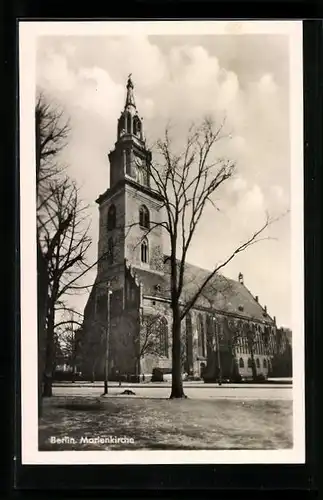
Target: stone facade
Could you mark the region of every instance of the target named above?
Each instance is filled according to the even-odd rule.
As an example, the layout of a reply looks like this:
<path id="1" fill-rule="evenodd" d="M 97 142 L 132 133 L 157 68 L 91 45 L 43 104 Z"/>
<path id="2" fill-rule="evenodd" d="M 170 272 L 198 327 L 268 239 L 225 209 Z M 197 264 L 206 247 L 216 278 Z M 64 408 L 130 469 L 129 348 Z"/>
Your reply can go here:
<path id="1" fill-rule="evenodd" d="M 126 104 L 118 122 L 116 148 L 109 154 L 110 166 L 110 186 L 98 199 L 100 223 L 99 230 L 97 278 L 84 311 L 83 360 L 82 370 L 84 374 L 95 373 L 95 377 L 101 377 L 104 371 L 106 352 L 109 352 L 108 367 L 110 377 L 117 377 L 121 374 L 134 375 L 151 374 L 154 368 L 170 373 L 172 360 L 172 313 L 170 305 L 170 278 L 169 259 L 163 252 L 162 213 L 163 199 L 151 187 L 145 166 L 151 159 L 151 153 L 147 150 L 144 139 L 142 121 L 136 109 L 133 93 L 133 83 L 128 79 Z M 241 273 L 237 281 L 216 275 L 182 323 L 182 358 L 183 371 L 194 377 L 217 378 L 221 367 L 222 377 L 230 378 L 234 372 L 245 378 L 252 378 L 254 370 L 266 378 L 270 372 L 275 343 L 276 327 L 275 320 L 244 285 Z M 185 270 L 184 299 L 189 298 L 205 277 L 210 272 L 187 263 Z M 150 325 L 145 318 L 152 318 Z"/>

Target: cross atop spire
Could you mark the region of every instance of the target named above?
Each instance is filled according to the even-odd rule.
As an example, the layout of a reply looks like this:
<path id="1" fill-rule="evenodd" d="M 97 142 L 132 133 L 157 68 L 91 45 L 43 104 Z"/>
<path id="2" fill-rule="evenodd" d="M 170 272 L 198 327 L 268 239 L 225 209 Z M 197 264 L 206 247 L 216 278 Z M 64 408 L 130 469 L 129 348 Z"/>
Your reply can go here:
<path id="1" fill-rule="evenodd" d="M 127 85 L 126 84 L 127 92 L 126 100 L 125 104 L 125 108 L 127 108 L 131 107 L 136 108 L 136 107 L 133 90 L 134 86 L 131 78 L 132 74 L 131 72 L 128 76 Z"/>

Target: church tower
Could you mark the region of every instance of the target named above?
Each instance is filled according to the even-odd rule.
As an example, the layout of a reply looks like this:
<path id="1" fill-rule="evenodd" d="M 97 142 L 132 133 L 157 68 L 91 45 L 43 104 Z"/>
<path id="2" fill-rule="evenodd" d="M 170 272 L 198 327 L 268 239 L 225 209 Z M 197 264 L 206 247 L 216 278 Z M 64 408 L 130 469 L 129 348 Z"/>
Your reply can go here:
<path id="1" fill-rule="evenodd" d="M 147 149 L 144 135 L 142 118 L 139 116 L 134 97 L 134 86 L 130 74 L 126 86 L 126 95 L 125 104 L 117 123 L 117 140 L 113 149 L 108 155 L 110 166 L 110 184 L 108 189 L 96 200 L 99 206 L 100 217 L 98 253 L 98 281 L 111 281 L 112 286 L 119 289 L 124 287 L 124 267 L 125 259 L 133 268 L 142 269 L 154 273 L 160 273 L 163 269 L 162 231 L 161 224 L 163 199 L 153 188 L 149 172 L 149 166 L 152 159 L 151 152 Z"/>

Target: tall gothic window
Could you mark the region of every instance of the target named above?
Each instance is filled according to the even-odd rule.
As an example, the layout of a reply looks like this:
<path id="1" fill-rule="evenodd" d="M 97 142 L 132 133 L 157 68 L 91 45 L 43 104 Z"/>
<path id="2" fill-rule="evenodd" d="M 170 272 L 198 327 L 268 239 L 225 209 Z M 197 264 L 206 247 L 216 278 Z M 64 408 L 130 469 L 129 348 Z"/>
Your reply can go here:
<path id="1" fill-rule="evenodd" d="M 114 246 L 113 239 L 110 237 L 108 241 L 108 252 L 107 256 L 108 262 L 109 264 L 113 264 L 114 260 Z"/>
<path id="2" fill-rule="evenodd" d="M 136 116 L 135 115 L 133 122 L 133 131 L 134 135 L 136 135 L 140 137 L 141 133 L 141 123 L 138 117 Z"/>
<path id="3" fill-rule="evenodd" d="M 147 239 L 144 239 L 141 245 L 141 261 L 144 263 L 148 263 L 148 243 Z"/>
<path id="4" fill-rule="evenodd" d="M 159 319 L 158 324 L 159 336 L 160 348 L 160 352 L 161 356 L 169 357 L 168 356 L 168 326 L 166 318 L 163 317 Z"/>
<path id="5" fill-rule="evenodd" d="M 118 134 L 119 138 L 121 136 L 125 133 L 125 119 L 124 115 L 122 115 L 119 120 L 118 125 Z"/>
<path id="6" fill-rule="evenodd" d="M 138 183 L 142 185 L 147 186 L 149 185 L 148 176 L 148 174 L 147 167 L 143 165 L 139 167 L 137 167 L 137 176 L 136 174 L 137 179 L 136 179 Z"/>
<path id="7" fill-rule="evenodd" d="M 205 357 L 206 353 L 205 352 L 205 338 L 204 323 L 203 316 L 200 314 L 198 318 L 198 334 L 199 336 L 198 341 L 199 351 L 199 355 Z"/>
<path id="8" fill-rule="evenodd" d="M 142 205 L 139 210 L 139 223 L 141 227 L 149 229 L 150 223 L 149 211 L 145 205 Z"/>
<path id="9" fill-rule="evenodd" d="M 131 153 L 130 149 L 126 149 L 125 153 L 126 163 L 126 173 L 129 175 L 131 175 Z"/>
<path id="10" fill-rule="evenodd" d="M 127 115 L 127 133 L 129 134 L 131 133 L 132 125 L 132 120 L 131 115 L 129 112 Z"/>
<path id="11" fill-rule="evenodd" d="M 184 367 L 185 371 L 189 374 L 191 374 L 193 369 L 193 338 L 192 325 L 192 321 L 190 313 L 186 314 L 185 323 L 186 334 L 185 343 L 185 356 L 186 358 Z"/>
<path id="12" fill-rule="evenodd" d="M 115 229 L 116 225 L 116 210 L 115 205 L 111 205 L 109 208 L 108 213 L 108 223 L 107 221 L 108 230 L 112 230 Z"/>

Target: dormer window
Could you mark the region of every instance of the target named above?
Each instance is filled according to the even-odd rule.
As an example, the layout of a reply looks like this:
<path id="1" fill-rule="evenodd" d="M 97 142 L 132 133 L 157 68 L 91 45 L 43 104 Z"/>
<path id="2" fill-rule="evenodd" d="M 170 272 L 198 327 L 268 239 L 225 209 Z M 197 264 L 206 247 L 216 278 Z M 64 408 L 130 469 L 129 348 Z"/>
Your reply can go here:
<path id="1" fill-rule="evenodd" d="M 150 225 L 150 221 L 149 212 L 148 208 L 144 205 L 142 205 L 139 210 L 139 223 L 140 227 L 147 229 L 149 229 Z"/>

